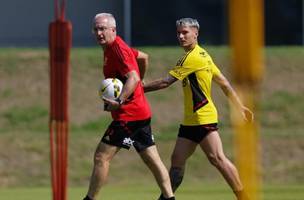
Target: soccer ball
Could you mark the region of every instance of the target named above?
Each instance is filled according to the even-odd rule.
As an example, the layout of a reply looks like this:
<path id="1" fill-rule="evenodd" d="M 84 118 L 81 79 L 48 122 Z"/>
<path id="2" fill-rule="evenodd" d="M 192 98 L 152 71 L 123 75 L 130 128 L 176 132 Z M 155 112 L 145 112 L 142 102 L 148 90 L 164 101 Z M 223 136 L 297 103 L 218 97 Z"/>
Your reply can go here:
<path id="1" fill-rule="evenodd" d="M 114 100 L 114 99 L 118 98 L 122 90 L 123 86 L 123 84 L 119 79 L 115 78 L 109 78 L 102 80 L 98 91 L 100 99 L 105 98 L 110 99 Z"/>

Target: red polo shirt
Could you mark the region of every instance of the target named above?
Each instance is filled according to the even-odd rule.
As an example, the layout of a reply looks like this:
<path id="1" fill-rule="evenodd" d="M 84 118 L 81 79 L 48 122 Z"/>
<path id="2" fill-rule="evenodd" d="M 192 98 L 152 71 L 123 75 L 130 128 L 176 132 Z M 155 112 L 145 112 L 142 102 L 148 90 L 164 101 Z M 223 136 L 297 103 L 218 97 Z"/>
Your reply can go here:
<path id="1" fill-rule="evenodd" d="M 127 79 L 125 76 L 129 71 L 135 70 L 140 77 L 138 65 L 136 59 L 138 55 L 138 51 L 129 47 L 118 35 L 112 44 L 107 46 L 104 51 L 104 65 L 103 70 L 105 78 L 116 78 L 120 79 L 124 84 Z M 147 119 L 151 117 L 151 113 L 149 105 L 147 100 L 144 94 L 144 91 L 141 82 L 139 82 L 134 92 L 124 103 L 119 109 L 111 112 L 113 120 L 118 121 L 118 120 L 129 121 L 134 121 Z"/>

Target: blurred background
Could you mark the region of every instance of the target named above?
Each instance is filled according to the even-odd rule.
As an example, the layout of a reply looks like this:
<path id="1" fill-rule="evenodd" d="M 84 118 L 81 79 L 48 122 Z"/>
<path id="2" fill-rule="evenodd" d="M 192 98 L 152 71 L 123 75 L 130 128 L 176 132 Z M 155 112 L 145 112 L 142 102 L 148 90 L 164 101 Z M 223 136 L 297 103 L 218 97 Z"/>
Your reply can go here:
<path id="1" fill-rule="evenodd" d="M 145 78 L 148 81 L 165 75 L 183 53 L 182 49 L 177 46 L 175 27 L 175 20 L 184 17 L 197 18 L 201 26 L 199 41 L 201 45 L 207 49 L 222 72 L 231 80 L 231 57 L 228 38 L 228 0 L 169 0 L 165 1 L 113 0 L 74 0 L 67 2 L 66 18 L 73 23 L 73 45 L 71 53 L 70 98 L 69 181 L 70 197 L 81 199 L 85 193 L 91 172 L 93 155 L 96 146 L 111 119 L 108 113 L 102 111 L 102 101 L 98 98 L 97 88 L 102 77 L 102 50 L 96 44 L 91 32 L 92 20 L 97 12 L 112 12 L 117 20 L 118 32 L 128 43 L 150 55 L 150 65 Z M 50 22 L 54 20 L 54 1 L 26 0 L 1 1 L 0 12 L 0 140 L 0 199 L 26 200 L 35 199 L 51 199 L 50 188 L 49 140 L 49 72 L 48 27 Z M 260 143 L 261 175 L 263 182 L 263 195 L 265 200 L 304 200 L 304 135 L 303 130 L 304 92 L 304 31 L 304 5 L 302 0 L 265 0 L 265 67 L 264 77 L 261 83 L 261 92 L 257 115 L 260 120 Z M 147 199 L 158 196 L 158 190 L 151 175 L 132 148 L 130 151 L 122 151 L 115 157 L 111 166 L 108 184 L 104 191 L 106 198 L 112 200 L 127 199 L 120 195 L 121 190 L 131 195 L 138 194 Z M 170 157 L 183 112 L 182 103 L 182 92 L 179 83 L 166 90 L 147 94 L 153 113 L 152 125 L 161 156 L 168 168 L 170 164 Z M 191 158 L 187 167 L 184 185 L 177 194 L 181 200 L 191 199 L 230 200 L 234 199 L 233 195 L 223 178 L 209 163 L 201 151 L 197 151 Z M 225 96 L 219 88 L 214 85 L 213 92 L 214 100 L 218 108 L 220 121 L 219 125 L 225 151 L 228 157 L 234 161 L 233 130 L 231 126 L 229 105 Z M 134 190 L 140 186 L 142 193 Z"/>
<path id="2" fill-rule="evenodd" d="M 228 44 L 228 14 L 227 12 L 228 0 L 191 0 L 186 3 L 181 0 L 169 0 L 141 1 L 133 0 L 116 1 L 106 0 L 102 1 L 98 0 L 90 0 L 90 2 L 83 0 L 74 0 L 67 3 L 67 19 L 71 20 L 73 27 L 73 46 L 94 46 L 95 44 L 91 34 L 91 22 L 96 13 L 101 12 L 110 12 L 114 14 L 117 20 L 119 34 L 123 36 L 126 40 L 130 40 L 133 45 L 176 45 L 175 34 L 175 21 L 180 18 L 185 17 L 197 18 L 201 26 L 201 36 L 200 41 L 209 45 L 224 45 Z M 54 17 L 54 5 L 53 1 L 28 0 L 26 1 L 12 0 L 1 2 L 0 12 L 2 16 L 0 20 L 0 46 L 6 47 L 9 46 L 47 46 L 48 22 L 52 21 Z M 265 0 L 265 41 L 266 45 L 302 45 L 304 41 L 303 23 L 303 0 Z"/>

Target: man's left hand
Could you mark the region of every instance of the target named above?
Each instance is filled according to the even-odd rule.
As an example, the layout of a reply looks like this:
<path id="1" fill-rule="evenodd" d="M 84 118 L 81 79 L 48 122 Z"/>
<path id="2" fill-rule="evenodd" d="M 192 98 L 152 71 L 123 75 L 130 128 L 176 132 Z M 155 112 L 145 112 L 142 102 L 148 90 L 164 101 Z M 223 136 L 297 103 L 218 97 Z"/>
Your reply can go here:
<path id="1" fill-rule="evenodd" d="M 244 121 L 251 122 L 254 120 L 254 116 L 253 112 L 249 109 L 247 107 L 243 106 L 242 108 L 242 112 L 243 118 L 246 120 Z"/>

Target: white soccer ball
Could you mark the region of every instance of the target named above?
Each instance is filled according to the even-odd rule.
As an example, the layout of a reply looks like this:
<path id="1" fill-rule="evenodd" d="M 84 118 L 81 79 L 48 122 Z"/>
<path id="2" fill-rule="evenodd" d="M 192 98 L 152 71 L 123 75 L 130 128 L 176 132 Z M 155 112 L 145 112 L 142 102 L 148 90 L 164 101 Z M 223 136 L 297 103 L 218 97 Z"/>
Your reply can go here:
<path id="1" fill-rule="evenodd" d="M 102 80 L 102 81 L 99 88 L 98 93 L 99 91 L 99 97 L 101 98 L 105 98 L 114 100 L 114 99 L 118 98 L 122 90 L 123 86 L 123 84 L 119 79 L 115 78 L 109 78 Z"/>

